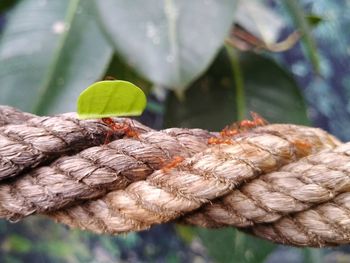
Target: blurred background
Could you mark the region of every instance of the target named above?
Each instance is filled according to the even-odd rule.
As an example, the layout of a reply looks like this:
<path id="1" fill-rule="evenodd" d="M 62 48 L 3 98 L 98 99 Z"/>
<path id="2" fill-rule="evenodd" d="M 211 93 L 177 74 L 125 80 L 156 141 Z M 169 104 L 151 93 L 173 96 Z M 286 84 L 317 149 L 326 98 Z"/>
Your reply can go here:
<path id="1" fill-rule="evenodd" d="M 17 107 L 22 110 L 41 115 L 75 111 L 78 94 L 92 83 L 108 76 L 133 82 L 144 90 L 148 97 L 148 107 L 141 120 L 146 124 L 157 129 L 174 126 L 183 127 L 198 127 L 217 131 L 230 123 L 247 117 L 250 110 L 257 112 L 271 122 L 295 123 L 322 127 L 343 140 L 349 140 L 350 116 L 350 66 L 350 18 L 349 13 L 350 1 L 268 0 L 162 0 L 134 1 L 112 0 L 0 0 L 0 103 Z M 350 262 L 347 246 L 331 249 L 301 249 L 275 245 L 229 228 L 217 230 L 196 228 L 169 224 L 155 227 L 148 231 L 119 236 L 98 235 L 68 228 L 39 217 L 31 217 L 15 224 L 0 220 L 0 262 L 233 262 L 300 262 Z"/>

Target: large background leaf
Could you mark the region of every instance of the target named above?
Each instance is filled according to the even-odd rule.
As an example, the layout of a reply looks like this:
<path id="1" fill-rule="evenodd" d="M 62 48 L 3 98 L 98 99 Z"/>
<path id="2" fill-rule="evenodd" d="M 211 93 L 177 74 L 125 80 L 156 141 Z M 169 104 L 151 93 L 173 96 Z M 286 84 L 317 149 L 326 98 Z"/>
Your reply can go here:
<path id="1" fill-rule="evenodd" d="M 46 113 L 70 111 L 75 110 L 75 101 L 79 93 L 90 84 L 100 78 L 107 66 L 112 56 L 112 49 L 99 31 L 93 15 L 93 9 L 91 5 L 91 0 L 70 0 L 52 1 L 26 0 L 18 3 L 8 18 L 8 23 L 0 40 L 0 103 L 15 106 L 27 111 L 33 111 L 39 113 Z"/>
<path id="2" fill-rule="evenodd" d="M 215 60 L 215 62 L 206 73 L 206 74 L 193 84 L 186 92 L 184 97 L 180 99 L 173 93 L 169 95 L 166 107 L 166 112 L 164 120 L 166 127 L 173 127 L 177 126 L 182 127 L 199 127 L 207 129 L 220 129 L 232 121 L 236 120 L 237 113 L 235 105 L 235 91 L 233 88 L 233 80 L 231 77 L 231 70 L 229 61 L 224 52 Z"/>
<path id="3" fill-rule="evenodd" d="M 206 74 L 190 87 L 181 101 L 174 93 L 169 97 L 166 110 L 165 121 L 167 127 L 173 126 L 188 127 L 198 127 L 217 130 L 221 129 L 226 125 L 237 120 L 236 89 L 232 76 L 230 62 L 225 52 L 222 52 L 215 61 Z M 239 63 L 243 77 L 246 103 L 248 108 L 246 112 L 250 110 L 257 112 L 272 122 L 278 122 L 302 124 L 308 124 L 308 119 L 306 115 L 306 108 L 301 94 L 293 78 L 272 60 L 257 55 L 252 53 L 248 53 L 239 55 Z"/>
<path id="4" fill-rule="evenodd" d="M 20 0 L 2 0 L 0 3 L 0 13 L 4 11 L 5 11 L 10 8 L 18 2 Z"/>
<path id="5" fill-rule="evenodd" d="M 238 4 L 236 18 L 235 22 L 251 33 L 255 36 L 261 39 L 266 43 L 275 43 L 278 39 L 280 32 L 286 25 L 283 20 L 281 16 L 276 13 L 273 9 L 268 6 L 263 4 L 261 0 L 240 0 Z"/>
<path id="6" fill-rule="evenodd" d="M 218 2 L 213 0 L 195 0 L 191 1 L 183 0 L 166 0 L 162 1 L 154 0 L 147 1 L 147 5 L 143 0 L 126 1 L 120 0 L 105 0 L 103 1 L 95 1 L 100 14 L 100 19 L 106 31 L 120 54 L 141 73 L 153 82 L 173 88 L 183 88 L 206 69 L 218 50 L 222 46 L 223 40 L 227 34 L 233 21 L 236 0 L 226 0 Z"/>

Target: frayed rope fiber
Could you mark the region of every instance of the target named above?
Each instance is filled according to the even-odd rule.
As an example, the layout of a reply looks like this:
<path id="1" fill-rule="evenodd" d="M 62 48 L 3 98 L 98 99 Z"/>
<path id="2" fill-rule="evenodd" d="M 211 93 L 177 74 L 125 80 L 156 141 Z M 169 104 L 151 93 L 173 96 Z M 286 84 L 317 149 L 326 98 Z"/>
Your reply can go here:
<path id="1" fill-rule="evenodd" d="M 350 143 L 343 144 L 331 135 L 320 129 L 288 124 L 274 124 L 256 127 L 240 133 L 231 138 L 233 143 L 208 144 L 209 139 L 219 137 L 219 133 L 196 129 L 175 128 L 155 131 L 131 119 L 114 118 L 115 123 L 127 123 L 138 135 L 131 138 L 121 131 L 114 136 L 109 143 L 105 142 L 109 127 L 99 120 L 78 120 L 74 114 L 70 113 L 49 117 L 40 117 L 22 112 L 6 106 L 0 106 L 0 217 L 14 222 L 33 214 L 43 214 L 58 222 L 94 232 L 115 234 L 147 229 L 153 225 L 171 221 L 181 223 L 213 228 L 231 226 L 265 239 L 284 244 L 315 247 L 350 244 Z"/>

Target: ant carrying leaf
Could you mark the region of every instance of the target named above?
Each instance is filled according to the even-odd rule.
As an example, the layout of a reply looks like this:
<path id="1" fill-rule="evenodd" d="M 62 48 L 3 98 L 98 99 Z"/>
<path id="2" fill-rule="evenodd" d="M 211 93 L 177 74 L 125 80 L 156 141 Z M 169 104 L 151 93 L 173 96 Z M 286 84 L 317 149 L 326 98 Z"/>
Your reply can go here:
<path id="1" fill-rule="evenodd" d="M 142 90 L 130 82 L 118 80 L 107 80 L 94 83 L 82 92 L 79 97 L 77 103 L 77 111 L 79 119 L 85 119 L 100 118 L 111 130 L 106 137 L 105 143 L 108 142 L 113 132 L 122 133 L 129 137 L 138 138 L 138 133 L 127 123 L 116 123 L 111 117 L 124 116 L 136 116 L 141 115 L 146 106 L 146 97 Z"/>

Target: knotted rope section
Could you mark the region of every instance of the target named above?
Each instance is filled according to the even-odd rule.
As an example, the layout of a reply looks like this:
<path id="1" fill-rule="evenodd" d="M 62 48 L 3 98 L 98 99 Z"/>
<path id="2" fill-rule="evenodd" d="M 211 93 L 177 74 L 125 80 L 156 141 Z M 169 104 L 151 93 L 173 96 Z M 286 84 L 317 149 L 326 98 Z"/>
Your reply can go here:
<path id="1" fill-rule="evenodd" d="M 127 122 L 139 135 L 130 139 L 122 132 L 116 134 L 110 143 L 104 144 L 109 128 L 100 121 L 80 121 L 72 114 L 65 114 L 52 117 L 37 117 L 2 105 L 0 109 L 0 195 L 0 218 L 16 221 L 32 214 L 43 214 L 57 221 L 71 226 L 96 232 L 113 234 L 146 229 L 153 225 L 172 221 L 206 227 L 234 226 L 241 230 L 278 243 L 300 246 L 328 246 L 350 243 L 350 152 L 350 143 L 342 144 L 334 137 L 319 129 L 287 124 L 273 124 L 254 128 L 231 137 L 233 143 L 208 144 L 208 140 L 219 135 L 205 130 L 175 128 L 156 131 L 130 119 L 115 119 L 116 122 Z"/>

